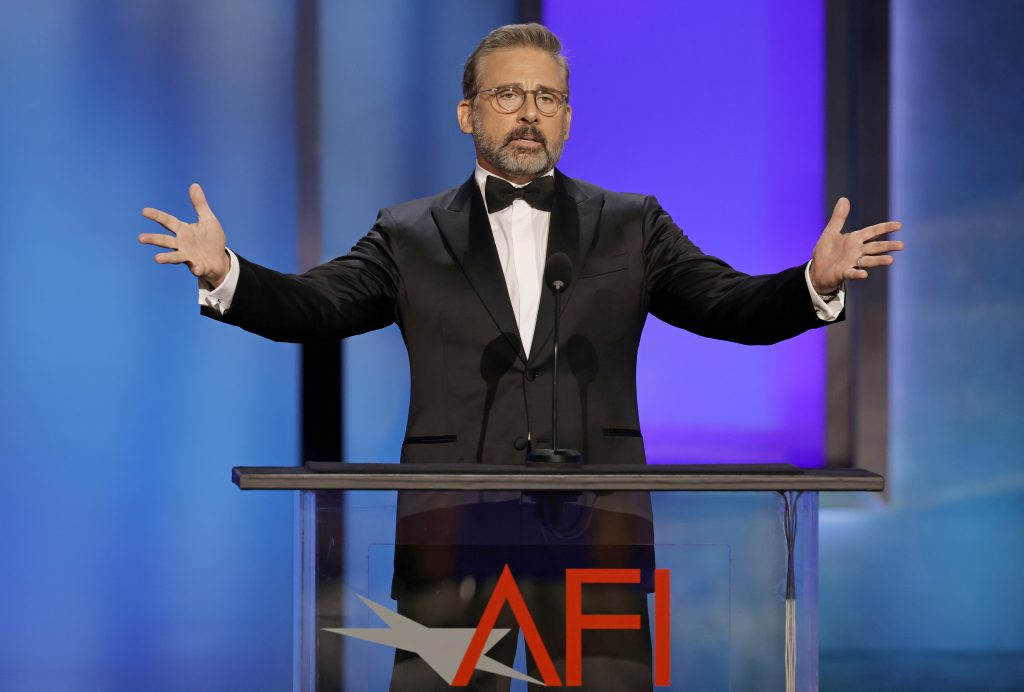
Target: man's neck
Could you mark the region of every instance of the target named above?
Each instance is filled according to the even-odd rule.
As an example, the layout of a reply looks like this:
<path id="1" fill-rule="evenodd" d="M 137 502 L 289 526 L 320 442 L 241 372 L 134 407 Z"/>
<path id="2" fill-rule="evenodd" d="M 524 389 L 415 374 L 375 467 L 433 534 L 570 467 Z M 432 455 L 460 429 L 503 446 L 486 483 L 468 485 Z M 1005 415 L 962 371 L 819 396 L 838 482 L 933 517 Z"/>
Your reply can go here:
<path id="1" fill-rule="evenodd" d="M 487 175 L 491 175 L 504 181 L 509 182 L 518 187 L 528 184 L 547 175 L 555 175 L 555 169 L 551 168 L 544 172 L 530 177 L 514 176 L 509 176 L 495 170 L 493 166 L 477 160 L 476 165 L 476 177 L 481 180 L 485 180 Z"/>
<path id="2" fill-rule="evenodd" d="M 545 172 L 530 176 L 513 176 L 497 171 L 490 163 L 477 158 L 477 167 L 482 170 L 487 174 L 499 178 L 517 186 L 524 186 L 536 179 L 548 175 L 553 175 L 553 169 L 549 169 Z"/>

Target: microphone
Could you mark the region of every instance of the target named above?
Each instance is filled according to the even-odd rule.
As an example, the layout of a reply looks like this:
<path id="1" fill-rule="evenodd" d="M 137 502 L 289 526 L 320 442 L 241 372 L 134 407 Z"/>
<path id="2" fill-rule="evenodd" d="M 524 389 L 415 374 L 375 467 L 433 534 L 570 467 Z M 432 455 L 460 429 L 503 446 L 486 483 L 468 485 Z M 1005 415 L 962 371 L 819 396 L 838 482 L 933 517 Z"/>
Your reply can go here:
<path id="1" fill-rule="evenodd" d="M 552 445 L 550 449 L 531 449 L 526 462 L 527 466 L 568 467 L 583 465 L 581 452 L 570 449 L 559 449 L 557 442 L 558 420 L 558 373 L 560 305 L 561 296 L 571 284 L 573 268 L 571 259 L 564 253 L 559 252 L 552 255 L 547 259 L 544 275 L 544 284 L 554 295 L 553 361 L 552 400 Z"/>
<path id="2" fill-rule="evenodd" d="M 546 264 L 544 275 L 544 284 L 557 296 L 566 290 L 571 282 L 572 278 L 572 263 L 569 257 L 565 253 L 559 252 L 549 257 Z"/>

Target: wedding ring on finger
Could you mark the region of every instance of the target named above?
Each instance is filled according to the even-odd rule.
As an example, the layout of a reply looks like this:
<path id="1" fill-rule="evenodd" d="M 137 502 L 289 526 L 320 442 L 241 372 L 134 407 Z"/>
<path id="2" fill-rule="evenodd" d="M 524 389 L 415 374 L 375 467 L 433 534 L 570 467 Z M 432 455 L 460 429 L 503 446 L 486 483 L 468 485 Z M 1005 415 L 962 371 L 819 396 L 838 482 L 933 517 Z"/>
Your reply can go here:
<path id="1" fill-rule="evenodd" d="M 863 258 L 863 255 L 857 258 L 859 259 L 855 262 L 854 269 L 859 270 L 863 269 L 862 268 L 860 263 Z"/>

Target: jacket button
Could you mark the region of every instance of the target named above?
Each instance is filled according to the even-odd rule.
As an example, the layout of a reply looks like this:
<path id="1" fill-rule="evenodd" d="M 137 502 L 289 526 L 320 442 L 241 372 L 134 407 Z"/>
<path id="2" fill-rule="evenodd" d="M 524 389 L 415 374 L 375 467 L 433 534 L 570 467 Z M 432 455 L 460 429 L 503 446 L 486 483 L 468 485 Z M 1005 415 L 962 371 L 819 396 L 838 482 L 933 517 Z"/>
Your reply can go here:
<path id="1" fill-rule="evenodd" d="M 536 370 L 532 369 L 527 369 L 525 373 L 526 379 L 531 382 L 535 380 L 537 376 Z"/>
<path id="2" fill-rule="evenodd" d="M 525 450 L 527 446 L 527 439 L 523 437 L 517 437 L 513 443 L 514 448 L 519 451 Z"/>

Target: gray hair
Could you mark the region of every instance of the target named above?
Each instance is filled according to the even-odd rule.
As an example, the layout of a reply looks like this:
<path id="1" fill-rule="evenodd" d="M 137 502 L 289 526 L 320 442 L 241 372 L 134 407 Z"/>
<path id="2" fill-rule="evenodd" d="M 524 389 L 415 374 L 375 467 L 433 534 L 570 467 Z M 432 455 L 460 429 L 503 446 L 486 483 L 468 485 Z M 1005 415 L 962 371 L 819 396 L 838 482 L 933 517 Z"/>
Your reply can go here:
<path id="1" fill-rule="evenodd" d="M 545 51 L 554 58 L 562 70 L 568 92 L 569 74 L 568 62 L 562 52 L 562 46 L 556 35 L 543 25 L 535 23 L 527 24 L 511 24 L 497 28 L 484 37 L 466 60 L 462 82 L 463 97 L 469 99 L 479 91 L 478 74 L 480 61 L 485 57 L 499 50 L 522 47 L 532 47 Z"/>

